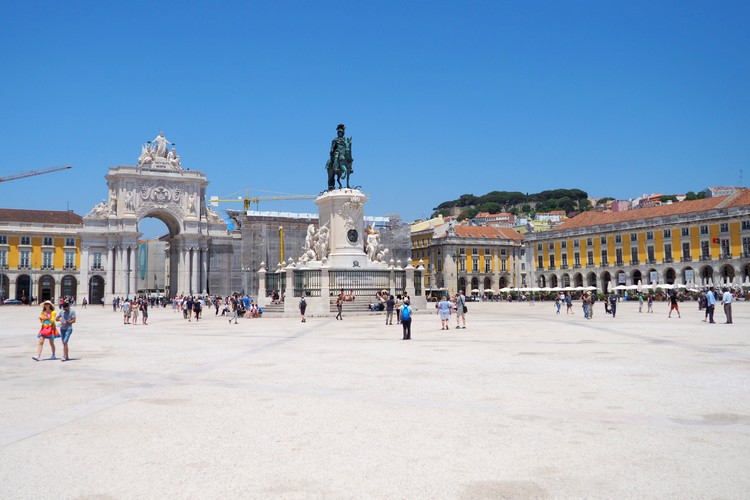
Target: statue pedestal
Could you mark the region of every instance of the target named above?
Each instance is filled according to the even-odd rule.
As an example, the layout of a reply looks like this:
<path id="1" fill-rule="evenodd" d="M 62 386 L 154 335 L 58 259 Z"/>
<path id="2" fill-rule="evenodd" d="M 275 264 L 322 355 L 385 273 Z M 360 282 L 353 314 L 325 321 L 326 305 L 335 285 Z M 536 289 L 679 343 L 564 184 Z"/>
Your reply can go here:
<path id="1" fill-rule="evenodd" d="M 364 249 L 366 238 L 364 223 L 364 206 L 368 198 L 365 194 L 358 190 L 345 188 L 326 192 L 316 199 L 315 203 L 319 208 L 319 223 L 321 228 L 328 223 L 329 231 L 329 243 L 328 266 L 332 269 L 346 269 L 350 270 L 375 268 L 380 269 L 387 267 L 382 263 L 370 262 Z"/>

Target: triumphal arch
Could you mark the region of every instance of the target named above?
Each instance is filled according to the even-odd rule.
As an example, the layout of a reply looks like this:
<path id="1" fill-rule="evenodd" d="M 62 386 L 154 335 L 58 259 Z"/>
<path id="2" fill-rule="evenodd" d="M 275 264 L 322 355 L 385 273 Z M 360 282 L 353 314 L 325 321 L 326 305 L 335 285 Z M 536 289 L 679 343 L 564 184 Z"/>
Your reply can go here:
<path id="1" fill-rule="evenodd" d="M 110 167 L 106 177 L 109 194 L 84 217 L 81 235 L 81 284 L 86 282 L 90 303 L 98 303 L 102 298 L 109 304 L 114 297 L 133 296 L 137 290 L 139 240 L 141 236 L 138 223 L 145 218 L 161 219 L 170 233 L 163 238 L 167 244 L 164 258 L 169 270 L 167 294 L 173 296 L 180 294 L 226 294 L 230 278 L 232 259 L 232 239 L 227 230 L 227 225 L 216 212 L 207 207 L 206 198 L 207 178 L 201 171 L 183 169 L 181 160 L 172 144 L 161 134 L 143 146 L 136 165 Z"/>

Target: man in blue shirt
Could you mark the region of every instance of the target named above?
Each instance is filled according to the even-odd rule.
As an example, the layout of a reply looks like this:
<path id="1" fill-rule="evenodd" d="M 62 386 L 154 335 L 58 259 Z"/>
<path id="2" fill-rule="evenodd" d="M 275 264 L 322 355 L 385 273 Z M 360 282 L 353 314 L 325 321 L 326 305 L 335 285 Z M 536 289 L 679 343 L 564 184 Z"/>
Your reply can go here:
<path id="1" fill-rule="evenodd" d="M 717 299 L 715 289 L 712 285 L 706 295 L 707 303 L 707 310 L 709 317 L 709 323 L 715 323 L 714 319 L 714 315 L 715 307 Z"/>

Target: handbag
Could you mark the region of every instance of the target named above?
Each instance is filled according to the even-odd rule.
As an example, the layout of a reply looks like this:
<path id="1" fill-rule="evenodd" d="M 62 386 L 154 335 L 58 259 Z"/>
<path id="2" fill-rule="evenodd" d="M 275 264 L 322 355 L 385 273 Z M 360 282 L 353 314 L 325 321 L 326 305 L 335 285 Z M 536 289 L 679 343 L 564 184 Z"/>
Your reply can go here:
<path id="1" fill-rule="evenodd" d="M 468 312 L 468 308 L 465 304 L 463 307 L 463 312 L 466 313 Z"/>

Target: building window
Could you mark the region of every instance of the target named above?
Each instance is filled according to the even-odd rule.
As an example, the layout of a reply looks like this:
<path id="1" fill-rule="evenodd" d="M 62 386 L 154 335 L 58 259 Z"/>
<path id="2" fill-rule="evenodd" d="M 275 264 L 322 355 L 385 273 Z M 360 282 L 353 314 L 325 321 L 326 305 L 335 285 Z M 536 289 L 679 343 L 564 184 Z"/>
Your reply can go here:
<path id="1" fill-rule="evenodd" d="M 746 221 L 746 220 L 741 222 L 741 229 L 744 230 L 750 230 L 750 221 Z M 2 243 L 2 236 L 0 236 L 0 243 Z"/>
<path id="2" fill-rule="evenodd" d="M 620 234 L 616 234 L 615 237 L 615 243 L 622 243 L 622 236 Z"/>
<path id="3" fill-rule="evenodd" d="M 671 238 L 671 229 L 665 229 L 663 232 L 663 236 L 666 240 L 666 238 Z"/>
<path id="4" fill-rule="evenodd" d="M 52 269 L 53 267 L 53 252 L 49 251 L 46 251 L 42 253 L 42 269 Z"/>
<path id="5" fill-rule="evenodd" d="M 631 263 L 634 264 L 638 264 L 639 262 L 639 253 L 637 247 L 631 247 Z"/>
<path id="6" fill-rule="evenodd" d="M 550 242 L 548 245 L 548 249 L 550 250 L 554 250 L 554 242 Z"/>
<path id="7" fill-rule="evenodd" d="M 71 247 L 75 246 L 75 238 L 66 238 L 65 242 L 65 246 L 67 246 Z"/>
<path id="8" fill-rule="evenodd" d="M 710 259 L 710 247 L 709 243 L 706 239 L 705 241 L 701 241 L 701 259 L 706 260 Z"/>
<path id="9" fill-rule="evenodd" d="M 43 246 L 52 246 L 53 244 L 53 238 L 51 237 L 43 237 Z"/>
<path id="10" fill-rule="evenodd" d="M 93 256 L 93 269 L 97 270 L 101 270 L 103 268 L 102 263 L 102 254 L 100 253 L 94 253 Z"/>
<path id="11" fill-rule="evenodd" d="M 688 262 L 692 259 L 691 254 L 690 242 L 684 242 L 682 245 L 682 259 L 684 262 Z"/>
<path id="12" fill-rule="evenodd" d="M 554 269 L 555 267 L 555 255 L 550 255 L 549 258 L 549 265 L 550 269 Z"/>
<path id="13" fill-rule="evenodd" d="M 750 257 L 750 237 L 743 237 L 742 240 L 743 258 L 747 258 Z"/>
<path id="14" fill-rule="evenodd" d="M 707 225 L 704 225 L 700 226 L 700 233 L 701 235 L 705 235 L 709 234 L 708 226 Z"/>
<path id="15" fill-rule="evenodd" d="M 525 263 L 521 263 L 521 271 L 525 271 L 526 270 L 525 265 Z"/>
<path id="16" fill-rule="evenodd" d="M 31 238 L 27 236 L 22 236 L 20 240 L 20 244 L 23 245 L 30 245 L 31 243 Z"/>
<path id="17" fill-rule="evenodd" d="M 637 242 L 638 238 L 638 237 L 637 233 L 632 233 L 631 232 L 630 237 L 631 242 Z"/>
<path id="18" fill-rule="evenodd" d="M 577 252 L 575 253 L 574 254 L 574 264 L 576 267 L 580 267 L 581 266 L 580 259 L 580 254 L 581 253 Z"/>
<path id="19" fill-rule="evenodd" d="M 588 251 L 587 254 L 587 265 L 589 266 L 593 266 L 594 264 L 594 256 L 593 251 Z"/>
<path id="20" fill-rule="evenodd" d="M 490 248 L 485 248 L 484 250 L 484 254 L 487 255 L 491 255 L 491 253 L 492 253 Z"/>
<path id="21" fill-rule="evenodd" d="M 7 236 L 3 235 L 0 235 L 0 244 L 5 245 L 7 245 Z M 744 227 L 743 228 L 744 230 Z"/>
<path id="22" fill-rule="evenodd" d="M 561 241 L 561 247 L 562 249 L 566 249 L 567 247 L 567 241 Z"/>
<path id="23" fill-rule="evenodd" d="M 690 233 L 690 232 L 689 228 L 681 228 L 681 236 L 684 237 L 689 237 Z"/>
<path id="24" fill-rule="evenodd" d="M 647 231 L 646 234 L 646 240 L 652 240 L 654 239 L 654 235 L 653 231 Z"/>
<path id="25" fill-rule="evenodd" d="M 485 259 L 485 273 L 490 273 L 491 271 L 491 260 L 489 259 Z"/>
<path id="26" fill-rule="evenodd" d="M 460 248 L 459 253 L 461 255 L 465 255 L 466 253 L 466 249 L 464 248 Z"/>
<path id="27" fill-rule="evenodd" d="M 647 255 L 649 262 L 649 263 L 653 263 L 655 259 L 655 249 L 653 245 L 647 247 Z"/>
<path id="28" fill-rule="evenodd" d="M 563 254 L 561 257 L 561 264 L 562 268 L 567 268 L 568 264 L 567 254 Z"/>
<path id="29" fill-rule="evenodd" d="M 725 233 L 729 232 L 729 224 L 727 223 L 721 223 L 720 226 L 720 231 L 721 233 Z"/>
<path id="30" fill-rule="evenodd" d="M 501 262 L 501 272 L 506 272 L 507 270 L 507 261 L 503 260 Z"/>
<path id="31" fill-rule="evenodd" d="M 580 241 L 578 240 L 574 240 L 574 248 L 579 248 L 580 246 Z"/>
<path id="32" fill-rule="evenodd" d="M 672 252 L 672 245 L 668 243 L 664 245 L 664 261 L 668 263 L 673 261 Z"/>
<path id="33" fill-rule="evenodd" d="M 607 244 L 607 240 L 606 236 L 602 236 L 601 238 L 600 236 L 600 242 L 602 245 L 606 245 Z"/>
<path id="34" fill-rule="evenodd" d="M 65 269 L 74 269 L 75 265 L 75 252 L 73 251 L 66 251 L 65 254 L 65 264 L 64 262 Z"/>
<path id="35" fill-rule="evenodd" d="M 620 266 L 623 265 L 623 256 L 622 249 L 620 248 L 616 248 L 616 265 Z"/>
<path id="36" fill-rule="evenodd" d="M 7 251 L 5 250 L 0 250 L 0 269 L 6 269 L 7 267 Z"/>
<path id="37" fill-rule="evenodd" d="M 506 248 L 505 250 L 504 248 L 500 250 L 500 255 L 502 256 L 506 256 L 507 252 L 506 254 Z"/>
<path id="38" fill-rule="evenodd" d="M 721 239 L 720 243 L 721 249 L 721 258 L 723 259 L 727 259 L 731 258 L 730 241 L 727 237 L 726 239 Z"/>
<path id="39" fill-rule="evenodd" d="M 472 268 L 474 272 L 478 271 L 479 267 L 479 262 L 478 258 L 474 258 L 472 261 Z"/>
<path id="40" fill-rule="evenodd" d="M 442 272 L 443 270 L 443 264 L 441 259 L 438 259 L 436 263 L 436 268 L 437 272 Z"/>
<path id="41" fill-rule="evenodd" d="M 589 246 L 589 247 L 593 245 L 593 242 L 592 238 L 587 238 L 587 246 Z"/>
<path id="42" fill-rule="evenodd" d="M 538 262 L 537 264 L 539 269 L 543 269 L 544 268 L 543 261 L 543 257 L 544 256 L 540 255 L 538 257 Z M 505 263 L 503 262 L 505 261 L 501 261 L 501 264 Z"/>
<path id="43" fill-rule="evenodd" d="M 608 264 L 608 254 L 607 250 L 602 250 L 601 253 L 601 265 L 603 266 L 607 266 Z"/>
<path id="44" fill-rule="evenodd" d="M 26 250 L 22 250 L 19 254 L 19 268 L 24 268 L 28 269 L 30 266 L 30 251 Z"/>
<path id="45" fill-rule="evenodd" d="M 538 243 L 537 248 L 538 251 L 541 252 L 543 250 L 542 243 Z"/>
<path id="46" fill-rule="evenodd" d="M 478 248 L 472 248 L 472 255 L 478 255 Z"/>

